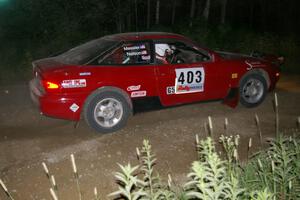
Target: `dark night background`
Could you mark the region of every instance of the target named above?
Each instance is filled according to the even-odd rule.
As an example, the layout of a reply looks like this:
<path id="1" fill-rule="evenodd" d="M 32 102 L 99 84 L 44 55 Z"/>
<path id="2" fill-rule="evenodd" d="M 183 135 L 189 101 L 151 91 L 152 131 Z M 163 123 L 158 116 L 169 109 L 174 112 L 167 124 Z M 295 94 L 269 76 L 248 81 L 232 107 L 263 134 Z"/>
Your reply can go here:
<path id="1" fill-rule="evenodd" d="M 188 36 L 206 46 L 213 49 L 225 50 L 246 53 L 250 53 L 253 49 L 268 53 L 284 55 L 286 59 L 283 71 L 300 73 L 300 44 L 299 40 L 300 28 L 300 0 L 0 0 L 0 68 L 1 72 L 0 83 L 4 84 L 30 78 L 31 64 L 32 60 L 45 57 L 83 42 L 109 34 L 121 32 L 144 31 L 163 31 L 179 33 Z"/>

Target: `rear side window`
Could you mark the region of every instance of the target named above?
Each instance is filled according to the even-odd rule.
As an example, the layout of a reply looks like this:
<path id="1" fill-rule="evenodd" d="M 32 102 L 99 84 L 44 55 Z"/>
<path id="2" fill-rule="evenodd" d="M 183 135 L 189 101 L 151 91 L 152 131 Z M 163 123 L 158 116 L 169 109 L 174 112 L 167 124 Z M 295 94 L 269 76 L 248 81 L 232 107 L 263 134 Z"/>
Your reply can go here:
<path id="1" fill-rule="evenodd" d="M 103 58 L 98 59 L 98 64 L 105 65 L 123 65 L 134 64 L 132 65 L 138 64 L 136 65 L 143 64 L 147 64 L 151 63 L 152 58 L 151 55 L 151 50 L 149 42 L 128 42 L 130 43 L 125 43 L 118 47 L 114 49 L 111 53 L 107 55 Z"/>
<path id="2" fill-rule="evenodd" d="M 71 64 L 80 65 L 85 64 L 94 58 L 98 55 L 100 55 L 114 46 L 118 43 L 117 41 L 109 40 L 108 40 L 104 38 L 99 38 L 101 39 L 96 39 L 71 49 L 55 57 L 59 60 L 64 63 Z"/>

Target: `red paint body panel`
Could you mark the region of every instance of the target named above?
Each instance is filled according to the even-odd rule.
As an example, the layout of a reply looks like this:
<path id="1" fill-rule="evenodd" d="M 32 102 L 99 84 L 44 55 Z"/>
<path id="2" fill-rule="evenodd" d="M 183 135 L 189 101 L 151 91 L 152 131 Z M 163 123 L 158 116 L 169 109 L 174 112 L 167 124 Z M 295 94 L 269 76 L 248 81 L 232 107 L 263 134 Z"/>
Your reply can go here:
<path id="1" fill-rule="evenodd" d="M 81 115 L 77 114 L 81 112 L 81 106 L 83 104 L 84 100 L 87 96 L 87 94 L 76 94 L 74 95 L 65 95 L 67 96 L 61 95 L 50 95 L 48 96 L 46 95 L 40 98 L 40 106 L 41 112 L 48 116 L 72 120 L 79 120 Z M 80 107 L 76 113 L 70 111 L 69 107 L 73 104 L 74 103 L 75 103 L 80 106 Z"/>
<path id="2" fill-rule="evenodd" d="M 108 36 L 106 38 L 120 42 L 133 41 L 150 41 L 151 45 L 155 40 L 171 39 L 189 43 L 206 51 L 209 55 L 211 59 L 207 61 L 185 64 L 182 63 L 162 65 L 153 63 L 138 65 L 106 65 L 84 64 L 73 64 L 65 63 L 55 58 L 43 59 L 33 62 L 35 78 L 30 83 L 31 96 L 38 105 L 42 113 L 48 116 L 72 120 L 79 120 L 85 101 L 90 94 L 99 88 L 106 86 L 111 86 L 119 89 L 127 93 L 129 98 L 142 97 L 159 97 L 163 105 L 168 106 L 199 101 L 215 99 L 224 99 L 231 88 L 238 88 L 240 80 L 244 74 L 251 70 L 258 69 L 263 70 L 269 78 L 269 90 L 274 89 L 275 85 L 279 78 L 276 74 L 279 73 L 279 68 L 270 62 L 260 59 L 253 58 L 234 55 L 224 55 L 199 46 L 191 40 L 180 35 L 167 33 L 127 33 Z M 187 69 L 203 69 L 205 74 L 204 79 L 204 91 L 182 94 L 168 94 L 167 89 L 175 86 L 176 70 Z M 47 89 L 45 84 L 46 80 L 59 85 L 59 89 Z M 153 46 L 150 54 L 154 57 Z M 67 88 L 61 83 L 67 83 Z"/>

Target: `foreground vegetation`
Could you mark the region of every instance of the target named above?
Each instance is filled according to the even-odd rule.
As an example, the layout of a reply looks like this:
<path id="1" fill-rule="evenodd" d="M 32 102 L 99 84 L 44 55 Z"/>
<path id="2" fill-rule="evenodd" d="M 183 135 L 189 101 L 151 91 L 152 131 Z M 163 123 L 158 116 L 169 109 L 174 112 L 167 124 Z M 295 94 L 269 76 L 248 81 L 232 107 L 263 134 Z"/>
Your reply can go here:
<path id="1" fill-rule="evenodd" d="M 267 148 L 258 152 L 250 158 L 249 153 L 252 146 L 252 138 L 249 139 L 248 150 L 246 161 L 242 162 L 239 159 L 238 148 L 240 139 L 238 135 L 234 136 L 220 136 L 219 141 L 224 150 L 224 155 L 217 154 L 215 143 L 211 137 L 201 140 L 196 136 L 196 143 L 195 148 L 197 152 L 197 159 L 192 163 L 191 170 L 187 175 L 188 181 L 180 186 L 174 184 L 169 173 L 167 181 L 163 181 L 155 170 L 156 158 L 148 139 L 143 141 L 143 145 L 141 149 L 136 149 L 140 165 L 134 166 L 128 164 L 124 166 L 119 164 L 120 172 L 115 173 L 116 181 L 118 185 L 118 190 L 108 195 L 109 199 L 144 200 L 185 200 L 189 199 L 210 200 L 217 200 L 221 199 L 232 200 L 267 200 L 282 199 L 291 200 L 300 198 L 300 139 L 298 136 L 300 132 L 297 129 L 289 132 L 290 136 L 279 135 L 276 139 L 269 139 Z M 42 163 L 45 172 L 51 184 L 50 192 L 53 200 L 58 200 L 57 194 L 58 190 L 54 176 L 50 173 L 46 164 Z M 78 173 L 74 155 L 71 155 L 72 168 L 77 185 L 78 196 L 80 200 L 83 199 L 80 187 Z M 14 198 L 0 178 L 0 183 L 9 200 Z M 95 187 L 94 192 L 94 199 L 99 200 L 100 196 Z"/>
<path id="2" fill-rule="evenodd" d="M 269 148 L 258 153 L 245 164 L 239 163 L 237 149 L 239 142 L 239 136 L 231 137 L 221 136 L 220 141 L 224 148 L 227 157 L 223 160 L 216 151 L 214 142 L 211 137 L 205 139 L 200 141 L 196 139 L 196 147 L 198 155 L 198 159 L 192 163 L 191 172 L 187 175 L 190 180 L 181 187 L 173 186 L 171 176 L 168 177 L 168 184 L 161 183 L 158 175 L 155 175 L 154 165 L 156 160 L 151 151 L 151 146 L 147 140 L 144 140 L 141 153 L 138 153 L 141 164 L 133 167 L 129 164 L 125 166 L 120 165 L 121 171 L 115 174 L 120 189 L 109 196 L 120 196 L 125 199 L 200 199 L 211 200 L 226 199 L 230 200 L 245 199 L 269 200 L 274 199 L 300 199 L 299 191 L 300 187 L 299 170 L 300 159 L 299 139 L 295 137 L 285 137 L 281 136 L 274 140 L 269 141 Z"/>

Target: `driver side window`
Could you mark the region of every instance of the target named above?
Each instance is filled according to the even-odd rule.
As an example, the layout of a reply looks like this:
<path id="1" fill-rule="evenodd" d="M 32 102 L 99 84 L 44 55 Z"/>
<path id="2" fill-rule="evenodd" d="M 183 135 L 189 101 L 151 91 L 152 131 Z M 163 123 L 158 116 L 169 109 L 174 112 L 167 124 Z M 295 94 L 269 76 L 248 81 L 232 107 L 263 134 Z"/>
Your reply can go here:
<path id="1" fill-rule="evenodd" d="M 108 65 L 118 65 L 139 64 L 149 64 L 151 61 L 150 44 L 147 42 L 132 42 L 134 43 L 129 42 L 131 43 L 126 43 L 114 49 L 111 53 L 107 55 L 103 58 L 100 58 L 98 61 L 99 64 Z"/>
<path id="2" fill-rule="evenodd" d="M 193 47 L 185 44 L 181 42 L 177 42 L 171 43 L 173 42 L 168 42 L 164 43 L 163 42 L 159 43 L 155 43 L 155 59 L 157 64 L 173 64 L 186 63 L 186 64 L 190 63 L 194 63 L 207 61 L 210 59 L 208 55 L 203 54 Z"/>

